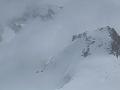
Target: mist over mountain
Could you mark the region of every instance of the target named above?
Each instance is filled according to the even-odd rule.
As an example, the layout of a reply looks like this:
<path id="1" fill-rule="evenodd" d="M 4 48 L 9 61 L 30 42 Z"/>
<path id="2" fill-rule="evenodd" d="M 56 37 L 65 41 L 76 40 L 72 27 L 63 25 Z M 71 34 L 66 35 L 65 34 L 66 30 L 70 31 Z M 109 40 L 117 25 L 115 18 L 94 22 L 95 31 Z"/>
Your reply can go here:
<path id="1" fill-rule="evenodd" d="M 120 34 L 120 25 L 119 27 L 120 19 L 120 1 L 116 0 L 0 0 L 0 90 L 81 90 L 119 90 L 120 88 Z"/>

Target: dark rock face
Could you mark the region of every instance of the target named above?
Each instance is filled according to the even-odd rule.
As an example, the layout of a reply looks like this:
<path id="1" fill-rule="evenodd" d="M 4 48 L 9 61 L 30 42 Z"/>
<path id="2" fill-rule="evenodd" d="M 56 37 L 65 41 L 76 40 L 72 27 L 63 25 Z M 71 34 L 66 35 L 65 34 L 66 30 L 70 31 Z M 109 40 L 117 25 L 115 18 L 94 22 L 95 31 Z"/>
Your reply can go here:
<path id="1" fill-rule="evenodd" d="M 82 54 L 81 56 L 86 57 L 90 55 L 90 48 L 88 47 L 87 49 L 83 49 Z"/>
<path id="2" fill-rule="evenodd" d="M 82 51 L 82 55 L 80 56 L 86 57 L 90 55 L 91 55 L 90 50 L 91 45 L 95 43 L 94 38 L 93 38 L 90 36 L 88 36 L 87 32 L 82 33 L 84 34 L 73 35 L 72 41 L 77 40 L 75 39 L 81 38 L 85 40 L 87 45 L 86 48 L 85 47 Z"/>
<path id="3" fill-rule="evenodd" d="M 117 32 L 116 32 L 114 28 L 109 28 L 109 30 L 110 36 L 112 40 L 110 48 L 110 54 L 112 54 L 116 56 L 118 59 L 118 57 L 120 54 L 120 37 Z"/>
<path id="4" fill-rule="evenodd" d="M 106 36 L 108 38 L 110 38 L 110 40 L 108 40 L 104 41 L 101 39 L 105 38 L 101 36 L 103 35 L 100 36 L 101 41 L 102 41 L 104 42 L 99 43 L 98 48 L 105 47 L 103 46 L 107 43 L 111 43 L 109 44 L 108 44 L 107 48 L 103 48 L 105 49 L 109 52 L 108 53 L 113 55 L 117 57 L 117 59 L 120 55 L 120 37 L 118 33 L 117 33 L 115 29 L 108 26 L 101 28 L 95 31 L 94 30 L 95 34 L 101 34 L 107 33 Z M 97 39 L 97 35 L 95 38 L 94 36 L 96 35 L 91 36 L 93 35 L 89 35 L 89 31 L 88 33 L 86 32 L 84 32 L 84 33 L 76 35 L 73 35 L 72 40 L 73 41 L 78 40 L 76 39 L 81 39 L 81 38 L 85 40 L 86 44 L 86 49 L 85 47 L 82 51 L 82 55 L 80 56 L 86 57 L 90 55 L 91 53 L 90 54 L 91 48 L 91 44 L 92 46 L 95 42 L 96 44 Z"/>

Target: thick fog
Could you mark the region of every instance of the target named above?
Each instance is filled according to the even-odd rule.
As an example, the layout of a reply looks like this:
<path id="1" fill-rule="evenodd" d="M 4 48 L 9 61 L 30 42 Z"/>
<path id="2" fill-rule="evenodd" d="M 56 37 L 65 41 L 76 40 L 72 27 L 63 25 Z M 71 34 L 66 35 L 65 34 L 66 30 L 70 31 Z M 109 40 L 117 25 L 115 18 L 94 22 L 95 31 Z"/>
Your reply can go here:
<path id="1" fill-rule="evenodd" d="M 51 69 L 43 74 L 36 74 L 38 73 L 43 69 L 46 64 L 50 60 L 54 57 L 59 56 L 65 49 L 68 46 L 72 43 L 72 35 L 80 33 L 85 31 L 89 31 L 105 26 L 110 26 L 116 28 L 117 31 L 120 32 L 120 25 L 119 27 L 120 21 L 120 1 L 118 0 L 0 0 L 0 90 L 39 90 L 37 89 L 44 90 L 52 90 L 56 87 L 57 87 L 59 82 L 58 82 L 61 78 L 65 68 L 64 69 L 64 65 L 62 69 L 62 65 L 56 68 L 55 71 Z M 50 14 L 48 13 L 49 8 L 51 9 Z M 64 61 L 63 57 L 62 59 L 62 60 Z M 58 71 L 56 70 L 60 70 L 60 72 Z"/>

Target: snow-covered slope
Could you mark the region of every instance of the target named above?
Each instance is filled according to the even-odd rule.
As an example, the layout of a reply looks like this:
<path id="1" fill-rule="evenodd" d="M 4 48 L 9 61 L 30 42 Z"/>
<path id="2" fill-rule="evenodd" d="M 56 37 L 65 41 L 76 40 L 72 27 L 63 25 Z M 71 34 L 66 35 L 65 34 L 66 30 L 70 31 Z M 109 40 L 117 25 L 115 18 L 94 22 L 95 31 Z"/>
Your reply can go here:
<path id="1" fill-rule="evenodd" d="M 63 88 L 59 89 L 60 90 L 81 90 L 79 89 L 86 90 L 119 90 L 120 86 L 119 87 L 120 79 L 120 61 L 114 57 L 110 56 L 92 56 L 92 57 L 90 56 L 80 63 L 78 69 L 77 73 L 70 82 L 66 84 Z"/>
<path id="2" fill-rule="evenodd" d="M 46 64 L 44 70 L 43 68 L 42 73 L 49 71 L 52 68 L 56 73 L 57 71 L 57 76 L 61 75 L 59 78 L 61 79 L 57 81 L 58 83 L 58 88 L 61 88 L 66 84 L 70 82 L 71 82 L 69 86 L 69 84 L 64 87 L 66 88 L 61 90 L 75 90 L 73 89 L 80 90 L 78 89 L 88 90 L 88 88 L 91 90 L 93 90 L 97 88 L 100 88 L 97 90 L 104 90 L 108 89 L 113 90 L 113 88 L 116 88 L 116 90 L 119 90 L 120 76 L 120 69 L 119 71 L 120 65 L 119 57 L 120 53 L 120 47 L 119 45 L 120 37 L 117 33 L 114 28 L 110 28 L 109 26 L 92 31 L 93 32 L 85 32 L 81 34 L 75 35 L 74 35 L 72 40 L 73 42 L 74 43 L 67 47 L 66 47 L 62 53 L 61 51 L 61 53 Z M 90 84 L 89 87 L 86 87 L 87 84 Z M 74 76 L 76 76 L 75 73 L 78 73 L 77 77 Z M 77 86 L 75 85 L 79 85 L 79 87 Z M 115 79 L 119 78 L 118 79 L 118 80 Z M 76 79 L 78 78 L 79 80 Z M 61 74 L 62 72 L 62 76 Z M 75 81 L 74 79 L 75 77 Z"/>
<path id="3" fill-rule="evenodd" d="M 6 48 L 6 46 L 3 46 L 0 53 L 1 57 L 1 67 L 0 65 L 1 76 L 0 74 L 1 82 L 0 80 L 2 90 L 22 90 L 40 90 L 38 89 L 47 90 L 53 90 L 57 89 L 64 90 L 72 90 L 76 89 L 77 90 L 81 89 L 88 90 L 88 88 L 93 90 L 98 88 L 98 90 L 100 89 L 104 90 L 108 89 L 113 90 L 114 87 L 117 90 L 119 90 L 120 74 L 120 69 L 119 71 L 120 66 L 119 57 L 120 53 L 119 52 L 120 48 L 119 45 L 120 37 L 117 33 L 114 28 L 108 26 L 99 29 L 82 33 L 77 35 L 73 35 L 72 42 L 69 46 L 65 47 L 64 50 L 59 53 L 55 56 L 47 60 L 40 60 L 42 56 L 31 54 L 33 53 L 28 53 L 28 50 L 23 51 L 21 54 L 21 50 L 25 49 L 21 47 L 17 45 L 15 50 L 11 50 L 16 47 L 12 45 L 16 45 L 17 44 L 13 43 Z M 85 86 L 87 85 L 88 87 Z"/>
<path id="4" fill-rule="evenodd" d="M 0 62 L 0 90 L 53 90 L 57 89 L 64 90 L 80 90 L 78 89 L 86 90 L 90 89 L 91 90 L 97 89 L 108 90 L 119 90 L 120 88 L 118 84 L 120 83 L 120 70 L 119 72 L 120 64 L 119 58 L 120 52 L 120 36 L 118 35 L 119 29 L 115 29 L 108 26 L 94 30 L 92 29 L 94 28 L 108 25 L 113 26 L 119 28 L 119 4 L 116 0 L 58 0 L 0 0 Z M 85 32 L 85 29 L 90 30 Z M 75 34 L 80 33 L 82 34 Z"/>

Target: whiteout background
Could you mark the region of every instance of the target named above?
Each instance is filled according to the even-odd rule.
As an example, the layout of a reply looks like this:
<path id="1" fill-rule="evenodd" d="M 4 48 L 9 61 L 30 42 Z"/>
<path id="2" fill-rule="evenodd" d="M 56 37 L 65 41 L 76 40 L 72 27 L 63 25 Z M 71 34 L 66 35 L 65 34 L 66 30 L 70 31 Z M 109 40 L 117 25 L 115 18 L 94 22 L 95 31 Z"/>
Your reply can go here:
<path id="1" fill-rule="evenodd" d="M 59 56 L 59 52 L 60 54 L 65 48 L 71 44 L 72 35 L 83 32 L 87 30 L 93 30 L 100 27 L 109 25 L 116 28 L 119 33 L 120 28 L 119 24 L 120 24 L 120 0 L 0 0 L 0 27 L 2 39 L 0 46 L 0 90 L 53 90 L 60 87 L 55 83 L 61 79 L 59 78 L 63 75 L 62 68 L 64 66 L 58 67 L 62 70 L 54 71 L 51 68 L 49 72 L 36 74 L 36 70 L 41 70 L 43 64 L 50 59 L 55 56 Z M 62 90 L 80 90 L 78 89 L 87 90 L 118 90 L 120 89 L 119 85 L 118 85 L 120 81 L 119 76 L 119 62 L 116 63 L 116 58 L 111 57 L 107 58 L 101 57 L 102 61 L 97 57 L 90 61 L 82 63 L 79 67 L 78 73 L 74 80 L 67 84 Z M 28 20 L 23 26 L 20 30 L 20 32 L 16 33 L 10 28 L 8 24 L 12 19 L 22 17 L 23 13 L 30 9 L 38 7 L 39 8 L 43 7 L 47 7 L 50 5 L 55 6 L 55 15 L 52 19 L 44 21 L 38 18 Z M 105 75 L 103 71 L 104 71 L 103 67 L 106 68 L 105 71 L 108 71 L 108 75 L 110 73 L 110 77 Z M 108 78 L 113 77 L 113 81 L 109 81 L 109 79 L 106 81 L 103 80 L 104 77 Z M 117 74 L 111 74 L 113 70 Z M 64 57 L 66 57 L 72 57 L 68 54 L 69 55 Z M 98 69 L 96 72 L 94 68 Z M 61 6 L 63 8 L 57 8 Z M 76 57 L 77 60 L 80 57 Z M 60 56 L 60 57 L 65 58 L 61 56 Z M 114 61 L 111 60 L 115 59 Z"/>

